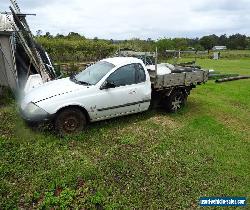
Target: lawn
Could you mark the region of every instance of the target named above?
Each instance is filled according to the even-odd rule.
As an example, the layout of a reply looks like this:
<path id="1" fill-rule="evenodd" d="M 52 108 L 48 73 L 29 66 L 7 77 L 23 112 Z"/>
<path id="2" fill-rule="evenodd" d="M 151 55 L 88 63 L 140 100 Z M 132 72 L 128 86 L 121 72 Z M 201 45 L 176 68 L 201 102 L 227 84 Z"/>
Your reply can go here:
<path id="1" fill-rule="evenodd" d="M 250 50 L 226 50 L 224 51 L 220 51 L 221 58 L 226 59 L 233 59 L 231 60 L 240 59 L 250 59 Z M 203 54 L 198 53 L 198 58 L 204 58 L 213 57 L 213 55 L 214 51 L 210 51 L 209 56 L 207 53 Z M 193 53 L 185 53 L 181 55 L 182 57 L 191 58 L 195 58 L 196 56 L 193 51 Z"/>
<path id="2" fill-rule="evenodd" d="M 153 110 L 143 113 L 96 123 L 89 125 L 86 131 L 80 135 L 62 138 L 57 137 L 49 125 L 47 128 L 31 129 L 21 120 L 13 100 L 4 100 L 0 109 L 0 209 L 27 208 L 49 208 L 53 207 L 79 209 L 198 209 L 198 199 L 202 196 L 245 196 L 249 198 L 250 180 L 250 166 L 249 161 L 250 141 L 250 79 L 219 84 L 215 84 L 213 80 L 193 90 L 188 100 L 187 107 L 176 114 L 165 113 L 161 110 Z M 214 69 L 226 73 L 250 74 L 250 60 L 215 60 L 200 59 L 197 63 L 205 68 Z"/>

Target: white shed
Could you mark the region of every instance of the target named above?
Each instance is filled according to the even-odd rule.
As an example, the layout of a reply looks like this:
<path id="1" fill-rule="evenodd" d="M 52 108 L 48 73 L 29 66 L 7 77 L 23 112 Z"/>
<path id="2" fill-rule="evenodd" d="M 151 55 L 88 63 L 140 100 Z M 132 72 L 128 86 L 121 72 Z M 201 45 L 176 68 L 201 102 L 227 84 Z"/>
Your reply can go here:
<path id="1" fill-rule="evenodd" d="M 227 50 L 227 47 L 225 46 L 215 46 L 211 49 L 215 51 L 218 50 Z"/>

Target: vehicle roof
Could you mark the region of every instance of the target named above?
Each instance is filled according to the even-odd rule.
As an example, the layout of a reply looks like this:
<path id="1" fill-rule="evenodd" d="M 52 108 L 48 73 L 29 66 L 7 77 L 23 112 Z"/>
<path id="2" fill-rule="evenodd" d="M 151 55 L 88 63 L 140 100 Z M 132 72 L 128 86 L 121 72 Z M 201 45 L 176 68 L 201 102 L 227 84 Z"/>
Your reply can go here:
<path id="1" fill-rule="evenodd" d="M 120 66 L 125 65 L 131 63 L 143 63 L 140 59 L 132 57 L 115 57 L 111 58 L 104 59 L 101 61 L 105 61 L 111 63 L 116 66 Z"/>

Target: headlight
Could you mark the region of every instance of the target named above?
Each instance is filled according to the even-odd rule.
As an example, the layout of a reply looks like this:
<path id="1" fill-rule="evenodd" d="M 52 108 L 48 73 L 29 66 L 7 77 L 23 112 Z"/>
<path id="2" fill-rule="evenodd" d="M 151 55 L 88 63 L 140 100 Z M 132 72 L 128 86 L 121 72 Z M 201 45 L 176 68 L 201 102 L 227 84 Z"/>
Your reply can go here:
<path id="1" fill-rule="evenodd" d="M 28 117 L 43 116 L 49 114 L 41 108 L 35 104 L 31 102 L 26 106 L 26 107 L 24 111 L 25 115 L 30 116 Z"/>

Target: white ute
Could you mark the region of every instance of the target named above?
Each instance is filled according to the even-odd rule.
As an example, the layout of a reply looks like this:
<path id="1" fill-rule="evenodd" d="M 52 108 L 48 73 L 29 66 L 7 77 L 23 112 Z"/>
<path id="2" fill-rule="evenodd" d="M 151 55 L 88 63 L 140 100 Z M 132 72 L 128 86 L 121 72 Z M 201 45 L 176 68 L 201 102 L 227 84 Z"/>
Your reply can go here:
<path id="1" fill-rule="evenodd" d="M 197 84 L 203 83 L 207 81 L 207 72 L 202 70 L 195 69 L 191 72 L 182 71 L 177 73 L 166 72 L 166 74 L 157 75 L 152 67 L 147 69 L 142 60 L 130 57 L 116 57 L 102 60 L 96 63 L 77 74 L 70 77 L 51 81 L 33 89 L 25 95 L 21 102 L 20 110 L 23 117 L 26 121 L 37 122 L 48 120 L 53 120 L 56 129 L 62 134 L 68 134 L 78 132 L 82 130 L 88 122 L 98 121 L 124 115 L 141 112 L 148 110 L 151 103 L 151 96 L 154 100 L 154 104 L 162 104 L 168 110 L 173 112 L 179 109 L 185 102 L 191 90 Z M 187 75 L 192 73 L 192 76 Z"/>

